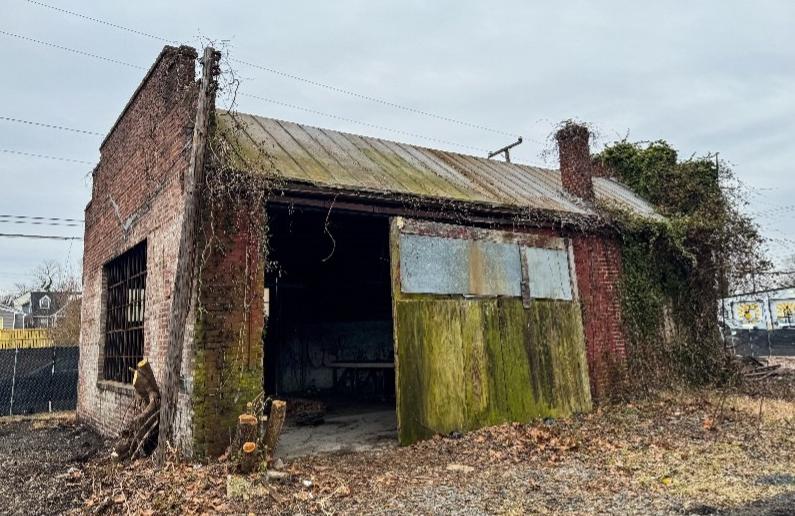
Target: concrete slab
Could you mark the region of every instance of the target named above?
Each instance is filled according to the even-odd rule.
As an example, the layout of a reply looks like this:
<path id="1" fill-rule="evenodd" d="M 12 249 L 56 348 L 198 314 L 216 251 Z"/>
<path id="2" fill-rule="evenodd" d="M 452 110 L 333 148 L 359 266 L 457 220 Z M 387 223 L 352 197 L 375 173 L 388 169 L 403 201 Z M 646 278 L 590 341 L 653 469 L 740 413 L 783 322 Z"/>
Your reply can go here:
<path id="1" fill-rule="evenodd" d="M 276 450 L 276 456 L 286 459 L 315 454 L 339 452 L 356 452 L 397 446 L 397 429 L 396 414 L 394 410 L 381 410 L 357 413 L 327 414 L 324 423 L 317 426 L 302 426 L 286 425 Z"/>

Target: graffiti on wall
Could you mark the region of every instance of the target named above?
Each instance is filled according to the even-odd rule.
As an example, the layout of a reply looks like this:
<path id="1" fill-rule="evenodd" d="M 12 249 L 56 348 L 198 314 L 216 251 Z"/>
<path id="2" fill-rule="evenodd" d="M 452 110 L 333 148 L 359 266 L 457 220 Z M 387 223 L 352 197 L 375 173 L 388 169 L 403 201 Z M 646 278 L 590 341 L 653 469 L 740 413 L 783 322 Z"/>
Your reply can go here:
<path id="1" fill-rule="evenodd" d="M 788 300 L 784 301 L 777 301 L 775 304 L 775 313 L 777 322 L 791 325 L 795 324 L 795 300 Z"/>
<path id="2" fill-rule="evenodd" d="M 736 315 L 741 324 L 748 325 L 755 325 L 762 321 L 763 316 L 763 312 L 761 304 L 757 302 L 745 302 L 736 304 Z"/>

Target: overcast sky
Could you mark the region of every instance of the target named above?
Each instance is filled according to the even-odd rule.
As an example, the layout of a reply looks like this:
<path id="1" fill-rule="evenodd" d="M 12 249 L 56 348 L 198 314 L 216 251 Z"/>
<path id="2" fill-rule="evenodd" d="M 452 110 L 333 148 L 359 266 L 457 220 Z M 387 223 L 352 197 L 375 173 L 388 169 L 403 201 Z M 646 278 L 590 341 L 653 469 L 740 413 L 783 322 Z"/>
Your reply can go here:
<path id="1" fill-rule="evenodd" d="M 162 37 L 194 44 L 204 37 L 229 43 L 232 57 L 431 112 L 525 137 L 525 143 L 513 152 L 514 161 L 553 166 L 545 157 L 549 135 L 559 121 L 575 117 L 597 128 L 603 145 L 628 134 L 631 140 L 669 140 L 685 157 L 717 151 L 751 188 L 749 212 L 794 206 L 795 198 L 792 164 L 795 160 L 795 1 L 728 2 L 724 0 L 691 2 L 584 1 L 548 2 L 381 1 L 283 1 L 189 2 L 141 0 L 133 2 L 50 0 L 57 7 Z M 145 71 L 78 55 L 0 34 L 4 58 L 0 97 L 0 116 L 72 127 L 105 134 L 140 81 Z M 242 65 L 236 70 L 243 79 L 241 91 L 331 114 L 484 149 L 497 148 L 511 142 L 512 137 L 449 123 L 344 95 Z M 82 219 L 90 194 L 90 165 L 0 153 L 0 214 Z M 161 41 L 116 29 L 21 0 L 1 0 L 0 30 L 148 68 L 162 47 Z M 0 120 L 0 149 L 62 157 L 95 163 L 102 137 L 29 126 Z M 30 269 L 48 257 L 80 266 L 83 242 L 0 238 L 0 290 L 25 279 Z M 308 124 L 471 153 L 475 151 L 375 129 L 242 96 L 239 110 Z M 782 210 L 760 220 L 776 257 L 795 253 L 795 211 Z M 83 236 L 81 227 L 10 224 L 0 220 L 0 232 Z"/>

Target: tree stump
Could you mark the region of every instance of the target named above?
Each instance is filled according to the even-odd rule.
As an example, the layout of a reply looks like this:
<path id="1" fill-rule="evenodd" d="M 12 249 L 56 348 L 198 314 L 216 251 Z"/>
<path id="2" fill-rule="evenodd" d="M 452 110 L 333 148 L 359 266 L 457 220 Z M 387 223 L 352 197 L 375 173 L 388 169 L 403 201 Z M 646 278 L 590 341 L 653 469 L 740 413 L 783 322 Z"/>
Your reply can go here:
<path id="1" fill-rule="evenodd" d="M 251 414 L 241 414 L 238 419 L 238 443 L 257 442 L 258 427 L 257 429 L 258 420 L 257 417 Z"/>
<path id="2" fill-rule="evenodd" d="M 270 413 L 266 425 L 265 435 L 263 440 L 266 452 L 272 456 L 275 451 L 283 426 L 286 414 L 286 401 L 274 400 L 272 403 Z"/>
<path id="3" fill-rule="evenodd" d="M 247 474 L 255 470 L 258 464 L 258 459 L 257 446 L 255 442 L 245 442 L 242 447 L 241 451 L 242 451 L 240 462 L 240 469 L 241 473 Z"/>

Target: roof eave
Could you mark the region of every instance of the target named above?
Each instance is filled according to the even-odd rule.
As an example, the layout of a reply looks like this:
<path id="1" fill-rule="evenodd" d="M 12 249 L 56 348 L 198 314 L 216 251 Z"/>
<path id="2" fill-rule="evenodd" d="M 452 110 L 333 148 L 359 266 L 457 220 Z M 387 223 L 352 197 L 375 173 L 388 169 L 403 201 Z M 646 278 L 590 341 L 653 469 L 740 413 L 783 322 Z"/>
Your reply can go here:
<path id="1" fill-rule="evenodd" d="M 590 207 L 585 214 L 531 207 L 526 207 L 401 193 L 323 185 L 293 180 L 288 180 L 274 176 L 271 195 L 267 201 L 278 204 L 290 204 L 330 208 L 338 210 L 363 212 L 393 216 L 411 216 L 439 220 L 505 225 L 520 227 L 548 227 L 602 230 L 611 229 L 612 225 Z M 261 175 L 242 171 L 234 171 L 240 174 Z"/>

